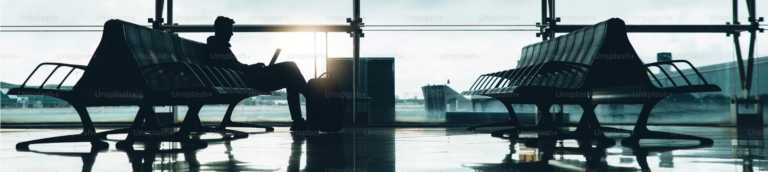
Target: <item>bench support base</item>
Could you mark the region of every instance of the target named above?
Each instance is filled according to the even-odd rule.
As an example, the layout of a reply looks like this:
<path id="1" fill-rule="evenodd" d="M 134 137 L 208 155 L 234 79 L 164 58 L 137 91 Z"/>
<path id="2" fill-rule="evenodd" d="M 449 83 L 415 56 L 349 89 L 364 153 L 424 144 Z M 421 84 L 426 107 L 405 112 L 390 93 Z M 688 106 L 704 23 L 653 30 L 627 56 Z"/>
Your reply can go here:
<path id="1" fill-rule="evenodd" d="M 233 112 L 235 107 L 236 107 L 237 103 L 233 103 L 229 105 L 221 124 L 216 128 L 219 129 L 226 129 L 226 127 L 242 127 L 261 128 L 265 128 L 266 132 L 270 132 L 274 131 L 274 127 L 259 125 L 255 124 L 251 124 L 235 122 L 232 121 L 231 118 Z"/>
<path id="2" fill-rule="evenodd" d="M 131 128 L 116 129 L 95 134 L 100 138 L 105 139 L 107 135 L 112 134 L 128 133 L 129 135 L 126 140 L 118 142 L 117 146 L 126 149 L 132 146 L 134 141 L 143 141 L 148 142 L 165 141 L 182 142 L 182 146 L 186 145 L 190 142 L 196 142 L 191 145 L 202 145 L 206 142 L 190 140 L 189 135 L 200 135 L 204 133 L 219 133 L 226 139 L 248 138 L 248 133 L 239 131 L 226 129 L 226 127 L 244 127 L 265 128 L 267 132 L 271 132 L 275 130 L 273 127 L 253 124 L 234 122 L 230 119 L 237 102 L 229 105 L 228 109 L 221 124 L 215 128 L 203 126 L 198 115 L 203 105 L 190 105 L 184 120 L 182 123 L 178 123 L 163 125 L 159 125 L 154 114 L 150 107 L 141 108 L 133 123 Z M 160 129 L 165 128 L 174 128 L 179 127 L 180 131 L 173 133 Z"/>
<path id="3" fill-rule="evenodd" d="M 622 146 L 631 147 L 640 147 L 639 143 L 640 139 L 671 139 L 692 140 L 696 140 L 700 141 L 700 145 L 712 145 L 714 141 L 712 139 L 701 137 L 689 135 L 665 132 L 651 131 L 647 129 L 647 122 L 650 115 L 651 111 L 654 107 L 661 99 L 654 99 L 643 105 L 642 110 L 631 136 L 622 140 Z"/>
<path id="4" fill-rule="evenodd" d="M 505 102 L 505 105 L 510 113 L 511 120 L 505 123 L 511 123 L 515 128 L 496 131 L 492 132 L 491 136 L 495 137 L 514 138 L 519 138 L 520 134 L 534 134 L 540 137 L 547 137 L 561 135 L 564 133 L 561 130 L 557 129 L 552 118 L 551 113 L 548 112 L 552 104 L 536 104 L 541 114 L 539 121 L 541 121 L 535 126 L 525 127 L 521 125 L 517 119 L 511 104 Z M 489 126 L 501 125 L 505 122 L 499 123 L 485 124 L 486 126 L 491 125 Z"/>
<path id="5" fill-rule="evenodd" d="M 29 151 L 29 144 L 48 143 L 52 143 L 75 142 L 90 142 L 92 146 L 92 150 L 98 150 L 107 149 L 110 145 L 106 142 L 102 141 L 91 132 L 84 132 L 84 133 L 73 135 L 67 135 L 41 139 L 23 142 L 16 144 L 16 150 L 21 151 Z"/>
<path id="6" fill-rule="evenodd" d="M 105 149 L 109 147 L 108 143 L 100 140 L 101 138 L 96 132 L 88 112 L 85 106 L 75 105 L 73 106 L 77 112 L 81 120 L 83 127 L 83 132 L 79 134 L 62 136 L 52 137 L 17 143 L 15 148 L 20 151 L 29 151 L 29 144 L 48 143 L 76 142 L 90 142 L 93 150 L 98 150 Z"/>
<path id="7" fill-rule="evenodd" d="M 598 146 L 602 146 L 609 147 L 615 145 L 616 141 L 612 139 L 605 137 L 604 133 L 623 132 L 630 133 L 631 131 L 622 129 L 607 127 L 601 127 L 594 111 L 597 105 L 587 104 L 581 104 L 582 109 L 584 111 L 578 125 L 577 129 L 573 132 L 568 133 L 559 135 L 552 135 L 534 139 L 529 139 L 526 143 L 527 146 L 531 146 L 540 145 L 549 141 L 560 140 L 574 139 L 581 143 L 585 143 L 589 141 L 597 141 Z M 543 115 L 549 115 L 548 113 Z"/>
<path id="8" fill-rule="evenodd" d="M 117 148 L 123 150 L 132 150 L 134 142 L 145 142 L 145 144 L 150 145 L 153 143 L 166 141 L 175 142 L 179 142 L 182 144 L 182 148 L 187 148 L 191 147 L 198 148 L 202 148 L 207 147 L 207 143 L 198 139 L 191 139 L 188 134 L 186 136 L 177 132 L 173 133 L 166 130 L 163 130 L 156 117 L 154 111 L 151 106 L 141 106 L 137 115 L 132 124 L 131 128 L 127 129 L 119 129 L 101 133 L 99 135 L 112 134 L 122 132 L 129 132 L 125 140 L 119 141 L 116 145 Z M 191 106 L 186 116 L 190 118 L 185 118 L 184 125 L 195 124 L 199 124 L 199 118 L 196 117 L 199 111 L 202 106 L 196 107 Z M 182 131 L 188 126 L 182 126 Z"/>

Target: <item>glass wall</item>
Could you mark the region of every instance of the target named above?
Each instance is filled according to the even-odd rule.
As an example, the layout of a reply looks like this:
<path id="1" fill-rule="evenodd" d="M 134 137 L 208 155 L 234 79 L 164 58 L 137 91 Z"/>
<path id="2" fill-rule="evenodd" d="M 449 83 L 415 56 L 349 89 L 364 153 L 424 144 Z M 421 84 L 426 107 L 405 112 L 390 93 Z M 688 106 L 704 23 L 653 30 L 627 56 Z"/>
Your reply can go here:
<path id="1" fill-rule="evenodd" d="M 506 120 L 506 109 L 497 101 L 484 97 L 459 95 L 462 91 L 466 91 L 480 75 L 514 68 L 518 63 L 522 47 L 542 41 L 540 37 L 535 37 L 536 31 L 490 31 L 502 29 L 516 30 L 521 29 L 538 30 L 531 25 L 541 21 L 540 1 L 523 2 L 496 0 L 470 1 L 448 0 L 428 1 L 386 1 L 362 0 L 361 13 L 365 26 L 365 37 L 361 39 L 360 54 L 361 58 L 388 58 L 393 60 L 394 83 L 394 121 L 389 121 L 371 117 L 370 123 L 479 123 Z M 98 27 L 30 28 L 36 30 L 65 29 L 69 32 L 0 32 L 2 50 L 0 67 L 3 123 L 72 122 L 80 121 L 73 109 L 63 101 L 51 97 L 6 95 L 7 90 L 21 84 L 37 65 L 43 62 L 55 62 L 87 65 L 101 38 L 100 31 L 83 32 L 70 30 L 98 30 L 107 19 L 119 19 L 147 26 L 146 19 L 154 17 L 154 1 L 71 1 L 38 0 L 34 1 L 3 1 L 1 25 L 77 25 Z M 629 33 L 628 37 L 639 57 L 645 63 L 657 62 L 657 53 L 670 52 L 673 60 L 688 60 L 701 71 L 708 82 L 717 84 L 725 91 L 711 94 L 675 95 L 665 100 L 654 109 L 650 122 L 699 123 L 724 123 L 730 120 L 728 99 L 735 94 L 740 95 L 733 40 L 721 33 Z M 217 16 L 226 16 L 234 19 L 237 24 L 330 24 L 345 25 L 347 18 L 351 18 L 352 0 L 321 1 L 317 0 L 257 1 L 240 0 L 215 3 L 200 1 L 175 1 L 173 22 L 181 25 L 196 24 L 212 24 Z M 638 2 L 617 2 L 606 0 L 589 0 L 585 1 L 557 1 L 556 16 L 562 18 L 560 24 L 593 24 L 615 17 L 621 18 L 628 24 L 723 24 L 732 20 L 729 1 L 712 0 L 693 3 L 657 0 Z M 232 48 L 239 61 L 248 64 L 269 61 L 276 48 L 283 49 L 278 62 L 292 61 L 296 63 L 307 80 L 326 71 L 326 57 L 339 58 L 352 57 L 352 40 L 347 33 L 301 32 L 238 33 L 232 39 Z M 233 119 L 240 121 L 290 121 L 283 97 L 260 96 L 244 100 L 235 112 Z M 640 109 L 639 105 L 600 105 L 597 111 L 599 120 L 609 123 L 633 123 Z M 132 120 L 138 107 L 94 107 L 89 109 L 96 122 L 126 122 Z M 766 94 L 768 84 L 761 78 L 768 77 L 766 59 L 757 60 L 757 71 L 752 93 Z M 201 115 L 203 121 L 219 121 L 227 106 L 205 106 Z M 531 105 L 514 105 L 516 111 L 529 122 L 536 109 Z M 577 121 L 582 112 L 580 107 L 567 105 L 564 110 L 571 122 Z M 43 68 L 27 84 L 40 86 L 51 68 Z M 178 33 L 182 37 L 201 42 L 214 33 Z M 758 35 L 756 57 L 767 57 L 765 39 Z M 65 81 L 62 88 L 74 86 L 82 72 L 77 70 Z M 63 67 L 47 84 L 62 79 L 69 69 Z M 746 5 L 741 3 L 738 19 L 746 24 Z M 505 26 L 396 26 L 392 25 L 509 25 Z M 749 44 L 746 32 L 741 38 L 742 51 L 746 54 Z M 758 16 L 766 16 L 768 9 L 758 5 Z M 360 78 L 369 85 L 377 83 L 378 78 Z M 186 107 L 179 107 L 181 119 L 186 111 Z M 383 111 L 377 105 L 369 111 Z M 687 66 L 681 66 L 682 72 L 690 71 Z M 652 73 L 662 75 L 658 69 L 652 69 Z M 709 117 L 703 118 L 697 115 L 705 112 Z M 16 30 L 5 26 L 2 30 Z M 370 93 L 378 90 L 365 88 Z"/>

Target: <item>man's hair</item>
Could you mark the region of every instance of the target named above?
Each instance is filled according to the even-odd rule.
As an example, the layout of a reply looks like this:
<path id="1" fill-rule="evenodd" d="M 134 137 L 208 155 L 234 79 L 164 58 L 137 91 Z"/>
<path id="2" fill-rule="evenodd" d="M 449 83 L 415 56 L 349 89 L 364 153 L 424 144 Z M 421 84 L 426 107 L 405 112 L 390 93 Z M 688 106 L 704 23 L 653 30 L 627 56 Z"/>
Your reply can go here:
<path id="1" fill-rule="evenodd" d="M 229 32 L 232 30 L 229 30 L 233 25 L 235 22 L 234 20 L 227 17 L 222 16 L 218 16 L 215 21 L 214 26 L 214 28 L 215 32 L 219 32 L 224 31 Z"/>

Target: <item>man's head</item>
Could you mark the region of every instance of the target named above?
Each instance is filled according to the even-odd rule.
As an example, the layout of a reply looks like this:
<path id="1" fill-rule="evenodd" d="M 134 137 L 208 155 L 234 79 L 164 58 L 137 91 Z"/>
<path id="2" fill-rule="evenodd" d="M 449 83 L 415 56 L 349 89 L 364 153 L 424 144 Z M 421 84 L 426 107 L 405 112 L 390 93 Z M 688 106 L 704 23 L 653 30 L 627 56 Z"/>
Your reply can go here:
<path id="1" fill-rule="evenodd" d="M 235 22 L 234 20 L 223 16 L 218 16 L 216 19 L 214 24 L 215 36 L 224 40 L 229 41 L 233 34 L 233 25 Z"/>

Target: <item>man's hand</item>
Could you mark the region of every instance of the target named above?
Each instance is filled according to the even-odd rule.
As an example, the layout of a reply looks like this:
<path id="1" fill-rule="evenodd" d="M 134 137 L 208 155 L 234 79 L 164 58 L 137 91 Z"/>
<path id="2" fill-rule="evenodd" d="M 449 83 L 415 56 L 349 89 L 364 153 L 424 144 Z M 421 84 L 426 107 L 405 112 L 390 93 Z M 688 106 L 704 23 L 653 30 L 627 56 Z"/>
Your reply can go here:
<path id="1" fill-rule="evenodd" d="M 264 63 L 257 63 L 255 64 L 249 65 L 257 68 L 261 68 L 265 67 L 265 64 Z"/>

